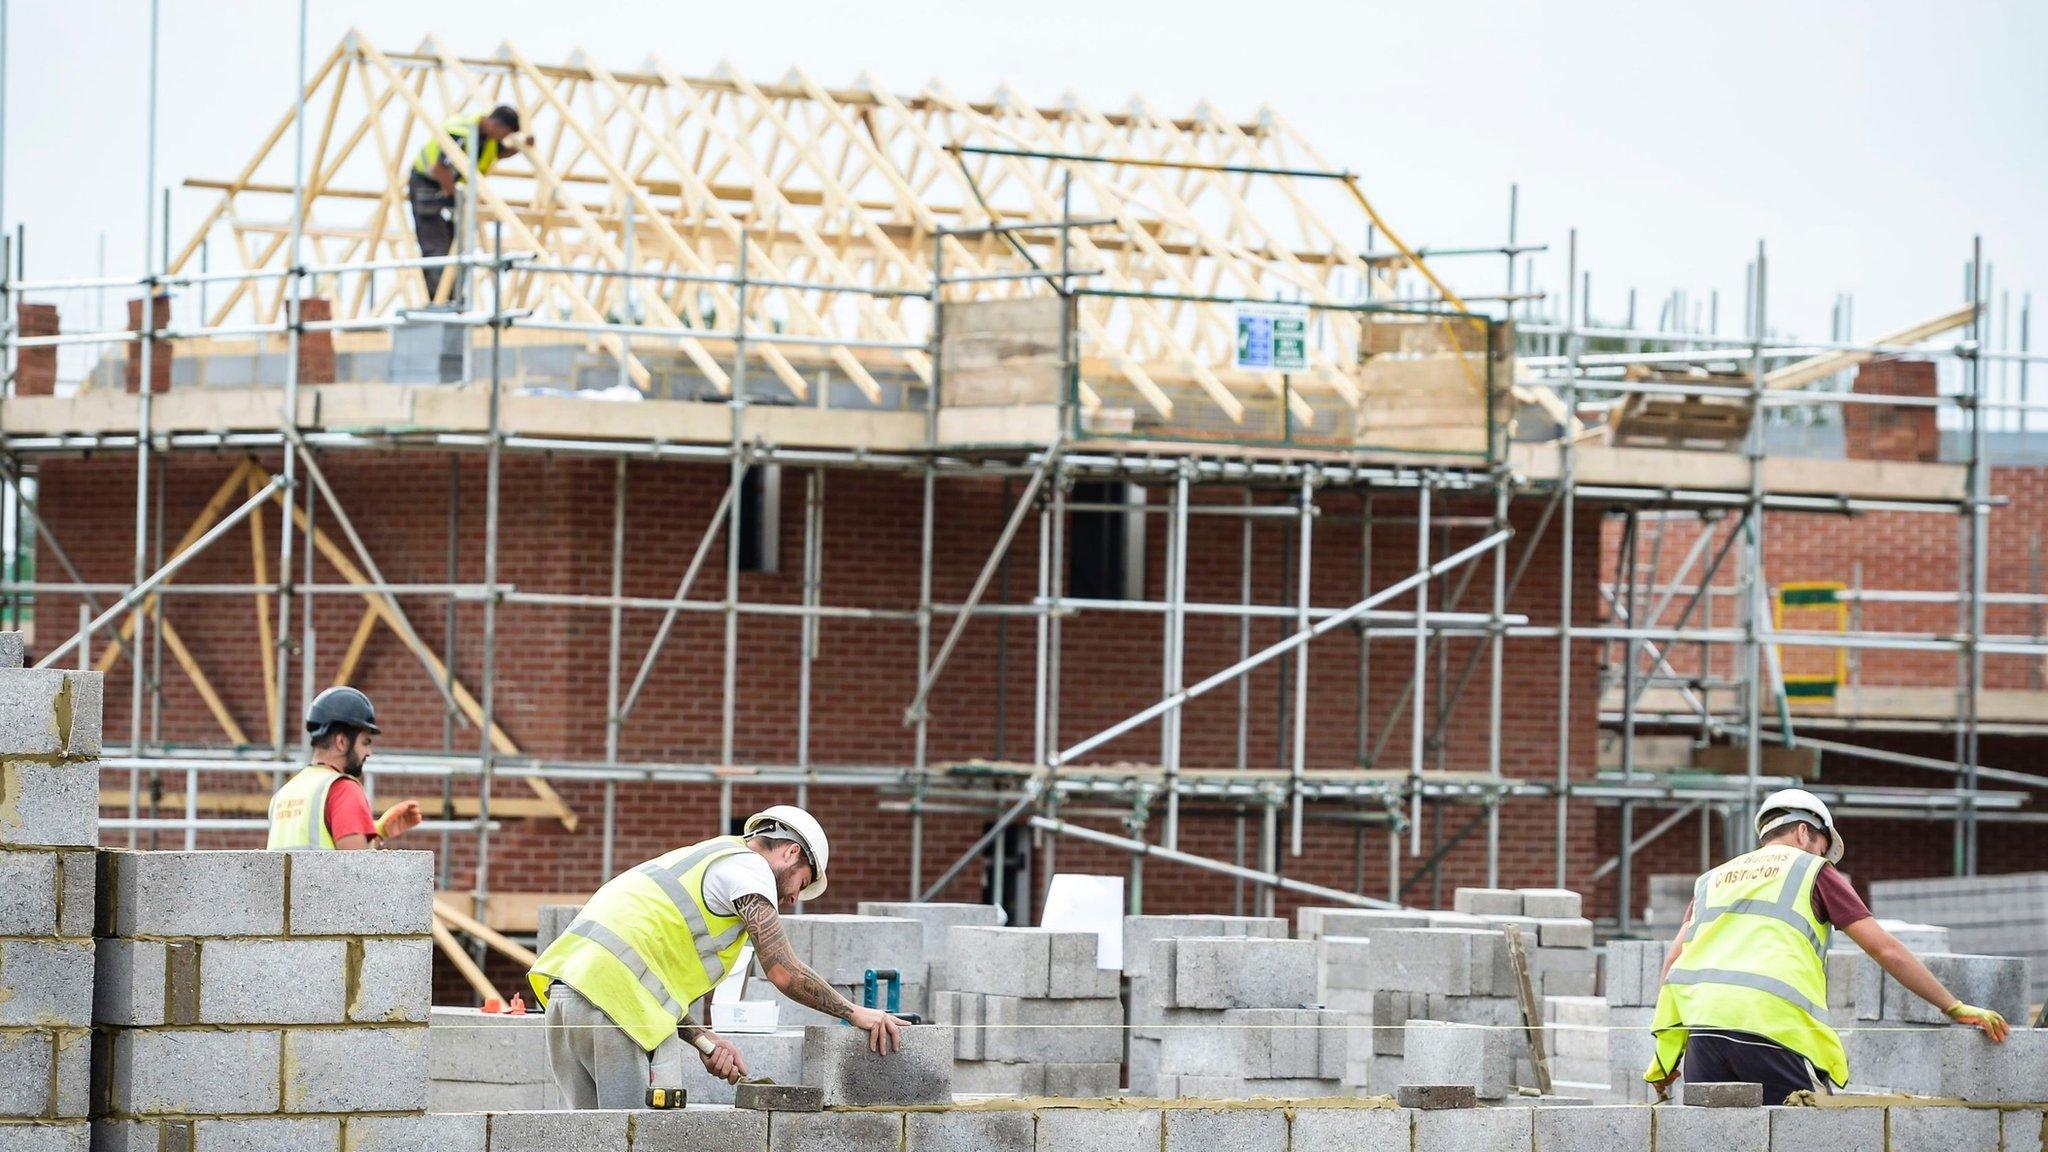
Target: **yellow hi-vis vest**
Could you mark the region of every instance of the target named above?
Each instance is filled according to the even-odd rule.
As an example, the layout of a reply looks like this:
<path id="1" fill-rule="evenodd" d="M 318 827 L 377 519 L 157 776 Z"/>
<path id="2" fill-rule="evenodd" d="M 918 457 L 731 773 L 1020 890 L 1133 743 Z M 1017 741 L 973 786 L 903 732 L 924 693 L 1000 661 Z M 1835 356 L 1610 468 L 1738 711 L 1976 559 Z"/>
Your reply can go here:
<path id="1" fill-rule="evenodd" d="M 536 961 L 528 977 L 538 1001 L 545 1006 L 549 984 L 557 979 L 573 988 L 649 1052 L 674 1036 L 689 1006 L 707 994 L 730 969 L 746 941 L 745 925 L 736 917 L 715 915 L 705 906 L 703 891 L 706 870 L 717 861 L 750 850 L 740 837 L 720 837 L 672 851 L 606 882 Z"/>
<path id="2" fill-rule="evenodd" d="M 1745 1031 L 1766 1037 L 1802 1055 L 1840 1087 L 1848 1081 L 1847 1058 L 1838 1035 L 1827 1023 L 1826 956 L 1832 931 L 1814 916 L 1812 894 L 1824 860 L 1788 845 L 1772 845 L 1738 857 L 1700 877 L 1695 889 L 1692 919 L 1681 950 L 1660 991 L 1653 1020 L 1658 1049 L 1644 1079 L 1654 1082 L 1666 1079 L 1679 1064 L 1690 1027 Z"/>
<path id="3" fill-rule="evenodd" d="M 328 765 L 314 764 L 299 771 L 274 794 L 269 806 L 268 850 L 320 849 L 333 851 L 336 846 L 325 820 L 325 806 L 330 788 L 342 774 Z"/>
<path id="4" fill-rule="evenodd" d="M 471 137 L 476 139 L 476 157 L 479 174 L 488 174 L 499 154 L 499 146 L 496 140 L 481 135 L 480 125 L 485 114 L 473 113 L 449 118 L 441 124 L 441 130 L 461 147 L 466 157 Z M 413 171 L 422 176 L 429 176 L 442 157 L 442 150 L 438 136 L 431 136 L 417 156 L 413 166 Z M 455 168 L 458 180 L 462 178 L 460 167 L 451 162 L 451 167 Z"/>

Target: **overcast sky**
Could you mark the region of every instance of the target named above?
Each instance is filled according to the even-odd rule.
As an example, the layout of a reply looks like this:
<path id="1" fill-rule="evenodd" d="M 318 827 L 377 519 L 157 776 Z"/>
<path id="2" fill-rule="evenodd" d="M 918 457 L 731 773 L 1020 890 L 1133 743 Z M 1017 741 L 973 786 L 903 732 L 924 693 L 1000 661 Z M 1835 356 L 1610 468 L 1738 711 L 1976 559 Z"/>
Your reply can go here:
<path id="1" fill-rule="evenodd" d="M 682 72 L 706 71 L 724 59 L 765 80 L 796 64 L 830 84 L 869 70 L 901 92 L 940 76 L 958 93 L 981 96 L 1003 81 L 1044 102 L 1071 88 L 1105 108 L 1141 91 L 1172 112 L 1205 97 L 1243 116 L 1270 101 L 1333 161 L 1356 170 L 1388 220 L 1414 244 L 1496 243 L 1504 237 L 1509 184 L 1521 184 L 1522 237 L 1553 244 L 1537 265 L 1540 286 L 1561 285 L 1566 229 L 1578 226 L 1596 317 L 1618 319 L 1627 287 L 1653 302 L 1679 287 L 1699 299 L 1719 288 L 1723 330 L 1734 327 L 1745 265 L 1760 238 L 1770 246 L 1772 327 L 1806 337 L 1825 336 L 1836 292 L 1855 292 L 1857 335 L 1870 336 L 1958 305 L 1971 235 L 1982 233 L 1998 289 L 2022 290 L 2048 286 L 2048 5 L 2035 0 L 1922 2 L 1498 3 L 1056 0 L 997 5 L 935 0 L 718 4 L 640 1 L 312 0 L 308 49 L 316 63 L 353 24 L 387 48 L 410 48 L 431 31 L 462 53 L 484 54 L 508 38 L 542 62 L 581 46 L 623 69 L 655 52 Z M 28 224 L 30 275 L 89 274 L 102 230 L 116 271 L 141 264 L 147 0 L 0 0 L 8 5 L 4 220 Z M 294 95 L 296 6 L 288 0 L 163 0 L 158 183 L 235 174 Z M 215 194 L 180 190 L 174 206 L 180 239 Z M 1445 269 L 1471 292 L 1499 287 L 1495 265 Z"/>

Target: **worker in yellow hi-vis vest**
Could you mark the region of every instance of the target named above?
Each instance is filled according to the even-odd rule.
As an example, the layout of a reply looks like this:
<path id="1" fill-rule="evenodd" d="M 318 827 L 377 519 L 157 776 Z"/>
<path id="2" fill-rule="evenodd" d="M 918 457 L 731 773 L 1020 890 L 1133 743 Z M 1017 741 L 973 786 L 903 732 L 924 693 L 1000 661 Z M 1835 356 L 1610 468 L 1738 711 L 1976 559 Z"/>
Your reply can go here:
<path id="1" fill-rule="evenodd" d="M 1839 1037 L 1827 1022 L 1826 958 L 1833 929 L 1839 928 L 1900 985 L 1943 1010 L 1951 1020 L 1979 1028 L 1994 1043 L 2003 1043 L 2009 1027 L 1997 1011 L 1961 1003 L 1898 939 L 1880 925 L 1837 868 L 1845 844 L 1826 804 L 1803 789 L 1786 789 L 1765 798 L 1755 822 L 1759 847 L 1701 876 L 1683 924 L 1665 959 L 1663 980 L 1653 1020 L 1657 1051 L 1643 1077 L 1663 1092 L 1682 1072 L 1690 1081 L 1760 1083 L 1766 1104 L 1778 1104 L 1797 1091 L 1829 1092 L 1849 1081 L 1848 1061 Z"/>
<path id="2" fill-rule="evenodd" d="M 684 1043 L 695 1048 L 709 1073 L 735 1083 L 748 1071 L 737 1047 L 688 1015 L 692 1006 L 709 995 L 751 941 L 762 973 L 789 999 L 867 1031 L 870 1049 L 881 1054 L 897 1047 L 900 1022 L 883 1010 L 856 1006 L 795 955 L 777 910 L 823 894 L 830 849 L 822 826 L 801 808 L 779 804 L 749 817 L 740 836 L 721 836 L 670 852 L 606 882 L 536 961 L 528 979 L 544 1007 L 549 1065 L 567 1105 L 579 1109 L 645 1108 L 649 1088 L 680 1084 Z"/>
<path id="3" fill-rule="evenodd" d="M 418 801 L 406 800 L 393 805 L 381 817 L 373 819 L 361 776 L 378 729 L 373 705 L 366 695 L 353 687 L 335 686 L 322 691 L 311 703 L 304 719 L 312 749 L 312 763 L 294 775 L 270 800 L 268 850 L 353 850 L 380 847 L 420 823 L 422 815 Z"/>
<path id="4" fill-rule="evenodd" d="M 422 257 L 447 256 L 455 238 L 454 210 L 457 184 L 464 179 L 462 170 L 444 153 L 439 135 L 431 134 L 410 167 L 408 194 Z M 519 138 L 521 120 L 517 109 L 502 104 L 489 112 L 454 116 L 443 122 L 440 129 L 466 158 L 473 150 L 478 175 L 487 174 L 500 158 L 518 154 L 521 145 L 532 146 L 531 133 Z M 460 275 L 448 276 L 449 293 L 439 291 L 447 269 L 432 267 L 422 269 L 429 300 L 459 299 Z"/>

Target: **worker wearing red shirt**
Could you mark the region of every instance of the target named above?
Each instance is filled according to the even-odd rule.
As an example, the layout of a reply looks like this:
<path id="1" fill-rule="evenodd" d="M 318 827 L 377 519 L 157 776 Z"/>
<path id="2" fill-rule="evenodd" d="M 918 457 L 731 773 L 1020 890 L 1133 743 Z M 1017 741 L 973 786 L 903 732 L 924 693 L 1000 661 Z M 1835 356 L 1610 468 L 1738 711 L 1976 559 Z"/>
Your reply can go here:
<path id="1" fill-rule="evenodd" d="M 312 764 L 299 772 L 272 797 L 269 810 L 268 850 L 355 850 L 378 847 L 420 823 L 422 815 L 417 801 L 407 800 L 391 806 L 381 818 L 373 818 L 361 774 L 378 731 L 373 706 L 366 695 L 353 687 L 337 686 L 322 691 L 310 705 L 304 722 L 312 744 Z"/>

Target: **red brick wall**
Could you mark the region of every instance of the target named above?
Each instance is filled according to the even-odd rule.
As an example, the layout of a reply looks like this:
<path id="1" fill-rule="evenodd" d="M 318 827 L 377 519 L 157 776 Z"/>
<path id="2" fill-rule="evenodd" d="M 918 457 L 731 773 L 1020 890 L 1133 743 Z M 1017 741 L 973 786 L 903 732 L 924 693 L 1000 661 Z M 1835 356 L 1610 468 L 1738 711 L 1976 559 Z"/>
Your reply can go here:
<path id="1" fill-rule="evenodd" d="M 606 612 L 510 604 L 500 614 L 497 714 L 524 751 L 553 758 L 601 760 L 604 739 Z M 607 460 L 519 457 L 505 462 L 500 579 L 522 590 L 603 593 L 609 582 L 613 465 Z M 817 765 L 907 765 L 914 732 L 900 721 L 915 686 L 916 627 L 906 621 L 824 620 L 814 677 L 812 755 Z M 833 471 L 826 481 L 823 600 L 830 605 L 912 608 L 917 594 L 920 481 L 892 474 Z M 446 579 L 450 458 L 423 453 L 325 455 L 323 466 L 391 582 Z M 620 743 L 626 759 L 707 762 L 718 757 L 723 620 L 718 613 L 682 613 Z M 1161 616 L 1095 613 L 1065 625 L 1061 739 L 1070 744 L 1158 698 Z M 670 596 L 724 484 L 722 467 L 629 464 L 626 593 Z M 133 460 L 110 458 L 45 463 L 42 510 L 90 579 L 123 580 L 132 557 Z M 742 619 L 736 754 L 741 763 L 790 763 L 796 755 L 797 619 L 751 616 Z M 810 801 L 839 839 L 827 911 L 908 892 L 909 817 L 878 809 L 874 789 L 817 787 Z M 584 820 L 573 835 L 551 821 L 512 821 L 492 839 L 492 889 L 588 889 L 600 882 L 600 784 L 563 781 L 558 786 Z M 193 597 L 174 602 L 169 615 L 235 715 L 254 736 L 265 729 L 253 599 Z M 997 625 L 977 620 L 952 658 L 932 707 L 931 762 L 997 755 Z M 1503 771 L 1544 780 L 1555 775 L 1557 645 L 1549 640 L 1510 641 L 1503 709 Z M 386 749 L 438 749 L 443 709 L 425 673 L 391 633 L 380 629 L 355 680 L 378 700 Z M 938 487 L 936 600 L 962 601 L 1007 512 L 998 482 L 948 480 Z M 715 787 L 636 783 L 619 789 L 618 867 L 715 831 Z M 1355 635 L 1333 634 L 1311 647 L 1310 770 L 1354 766 L 1359 648 Z M 1359 497 L 1333 491 L 1315 533 L 1314 603 L 1341 606 L 1360 595 Z M 1553 879 L 1554 804 L 1519 800 L 1507 808 L 1501 860 L 1508 883 L 1547 884 Z M 1189 595 L 1214 602 L 1237 599 L 1240 520 L 1193 517 Z M 1235 764 L 1236 692 L 1225 688 L 1190 707 L 1183 740 L 1189 768 Z M 1002 756 L 1030 758 L 1033 628 L 1022 620 L 1010 626 Z M 792 468 L 783 480 L 783 574 L 742 576 L 743 598 L 793 603 L 799 599 L 803 476 Z M 1217 909 L 1231 901 L 1232 880 L 1155 864 L 1145 883 L 1148 910 Z M 166 532 L 174 541 L 236 461 L 184 455 L 170 466 Z M 1351 828 L 1311 820 L 1304 857 L 1282 861 L 1287 873 L 1344 888 L 1354 878 Z M 1485 771 L 1485 664 L 1449 721 L 1444 767 Z M 460 459 L 457 580 L 482 578 L 483 460 Z M 1272 664 L 1251 675 L 1250 748 L 1254 767 L 1281 765 L 1279 666 Z M 167 660 L 163 740 L 217 744 L 221 735 L 186 679 Z M 1370 646 L 1370 714 L 1376 731 L 1394 706 L 1413 657 L 1410 637 L 1381 637 Z M 1292 536 L 1274 521 L 1257 522 L 1253 565 L 1256 600 L 1284 604 Z M 1236 620 L 1195 615 L 1188 625 L 1186 666 L 1191 680 L 1237 659 Z M 313 597 L 317 666 L 331 677 L 362 610 L 358 599 Z M 1554 623 L 1560 591 L 1555 525 L 1509 610 Z M 928 881 L 975 838 L 986 820 L 953 814 L 927 820 L 924 875 Z M 246 533 L 235 532 L 180 574 L 191 583 L 247 580 L 252 568 Z M 1372 534 L 1375 587 L 1412 570 L 1414 527 L 1381 521 Z M 1575 763 L 1593 760 L 1592 648 L 1585 646 L 1572 667 Z M 1181 842 L 1193 850 L 1231 858 L 1235 819 L 1190 805 Z M 475 690 L 481 658 L 480 608 L 459 608 L 456 671 Z M 1027 601 L 1035 584 L 1035 517 L 1015 541 L 1010 600 Z M 1156 724 L 1105 746 L 1093 762 L 1157 762 Z M 1596 859 L 1591 805 L 1574 805 L 1569 871 L 1583 875 Z M 1062 869 L 1126 870 L 1122 854 L 1066 841 L 1058 851 Z M 1483 879 L 1483 839 L 1472 839 L 1445 864 L 1446 886 Z M 1579 534 L 1578 600 L 1590 602 L 1600 539 L 1589 518 Z M 629 611 L 623 652 L 628 681 L 660 615 Z M 416 596 L 404 601 L 416 628 L 439 649 L 444 605 Z M 108 738 L 127 739 L 126 669 L 109 677 Z M 1385 832 L 1367 833 L 1367 892 L 1385 892 Z M 1162 587 L 1164 520 L 1147 532 L 1150 595 Z M 1401 714 L 1381 766 L 1406 769 L 1408 722 Z M 784 789 L 740 787 L 736 811 L 790 798 Z M 714 600 L 722 593 L 722 564 L 707 565 L 692 596 Z M 72 620 L 75 602 L 51 595 L 38 607 L 45 620 Z M 1276 641 L 1290 625 L 1261 619 L 1251 629 L 1254 648 Z M 1484 516 L 1485 504 L 1438 500 L 1438 515 Z M 1398 493 L 1376 498 L 1380 517 L 1413 515 Z M 473 852 L 456 838 L 456 883 L 468 884 Z M 948 895 L 978 898 L 982 876 L 970 869 Z M 1449 547 L 1472 543 L 1484 528 L 1466 523 L 1451 530 Z M 1483 609 L 1489 579 L 1481 572 L 1463 606 Z M 1450 643 L 1447 666 L 1454 676 L 1473 640 Z M 1119 825 L 1092 805 L 1075 818 L 1108 829 Z M 406 781 L 385 778 L 380 801 L 404 795 Z M 1539 510 L 1528 500 L 1514 518 L 1527 531 Z M 455 748 L 472 754 L 476 734 L 459 727 Z M 415 795 L 438 797 L 438 783 L 418 780 Z M 1454 831 L 1470 810 L 1458 807 L 1444 821 Z M 1442 608 L 1450 581 L 1441 581 L 1431 602 Z M 1197 497 L 1237 502 L 1235 489 Z M 278 517 L 264 525 L 274 555 Z M 316 578 L 339 579 L 322 561 Z"/>
<path id="2" fill-rule="evenodd" d="M 1935 408 L 1927 407 L 1851 403 L 1842 405 L 1846 452 L 1850 458 L 1934 462 L 1941 457 Z M 1932 398 L 1938 394 L 1937 364 L 1927 360 L 1909 361 L 1883 357 L 1859 366 L 1853 389 L 1858 393 L 1891 396 Z"/>

